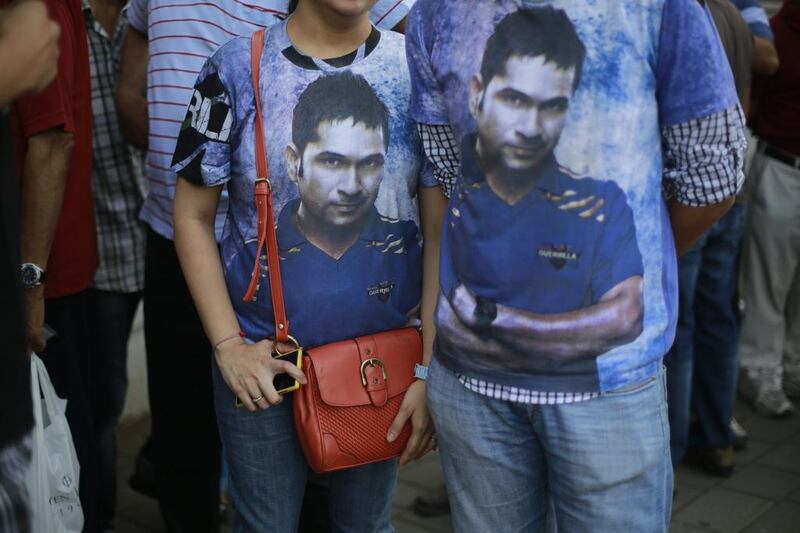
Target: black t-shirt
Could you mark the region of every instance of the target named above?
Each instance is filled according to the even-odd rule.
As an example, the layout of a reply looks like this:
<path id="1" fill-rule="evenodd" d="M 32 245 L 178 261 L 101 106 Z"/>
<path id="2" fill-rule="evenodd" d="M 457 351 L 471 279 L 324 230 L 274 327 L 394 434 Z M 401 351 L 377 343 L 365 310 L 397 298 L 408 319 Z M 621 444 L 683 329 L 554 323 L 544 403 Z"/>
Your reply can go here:
<path id="1" fill-rule="evenodd" d="M 0 450 L 20 439 L 33 426 L 30 386 L 30 363 L 24 348 L 24 318 L 23 295 L 20 279 L 19 222 L 19 195 L 8 118 L 4 109 L 0 109 L 0 296 L 0 374 Z"/>

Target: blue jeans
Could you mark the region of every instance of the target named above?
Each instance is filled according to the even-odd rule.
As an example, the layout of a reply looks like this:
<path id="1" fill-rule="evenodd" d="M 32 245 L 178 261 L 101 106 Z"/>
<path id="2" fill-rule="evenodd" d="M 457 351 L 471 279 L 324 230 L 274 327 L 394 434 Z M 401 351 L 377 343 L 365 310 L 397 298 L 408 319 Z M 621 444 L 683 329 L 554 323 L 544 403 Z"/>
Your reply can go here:
<path id="1" fill-rule="evenodd" d="M 98 524 L 101 530 L 111 529 L 116 507 L 117 468 L 116 445 L 116 428 L 124 407 L 128 384 L 127 369 L 128 342 L 135 313 L 141 298 L 141 292 L 127 293 L 89 289 L 87 293 L 89 326 L 92 332 L 90 355 L 87 370 L 91 409 L 98 446 Z"/>
<path id="2" fill-rule="evenodd" d="M 733 442 L 729 424 L 733 411 L 737 373 L 738 320 L 735 305 L 738 251 L 745 222 L 745 205 L 735 204 L 679 261 L 679 314 L 675 341 L 665 360 L 667 372 L 672 459 L 675 466 L 681 461 L 689 446 L 716 448 L 730 446 Z M 690 413 L 694 413 L 697 423 L 690 428 Z"/>
<path id="3" fill-rule="evenodd" d="M 252 413 L 234 406 L 235 397 L 224 381 L 215 361 L 213 365 L 215 403 L 223 450 L 229 469 L 230 497 L 237 512 L 234 527 L 236 533 L 252 532 L 293 533 L 297 530 L 309 469 L 296 434 L 293 417 L 292 396 L 288 394 L 282 403 L 266 410 Z M 329 523 L 331 533 L 390 533 L 394 531 L 391 524 L 391 506 L 397 479 L 397 460 L 391 460 L 329 474 Z"/>
<path id="4" fill-rule="evenodd" d="M 552 502 L 558 530 L 562 532 L 667 532 L 670 519 L 673 481 L 669 455 L 667 411 L 663 375 L 655 376 L 642 383 L 583 402 L 559 405 L 527 405 L 493 399 L 468 390 L 453 373 L 434 358 L 428 375 L 428 398 L 439 440 L 454 529 L 458 533 L 501 531 L 508 533 L 545 531 L 549 498 Z"/>

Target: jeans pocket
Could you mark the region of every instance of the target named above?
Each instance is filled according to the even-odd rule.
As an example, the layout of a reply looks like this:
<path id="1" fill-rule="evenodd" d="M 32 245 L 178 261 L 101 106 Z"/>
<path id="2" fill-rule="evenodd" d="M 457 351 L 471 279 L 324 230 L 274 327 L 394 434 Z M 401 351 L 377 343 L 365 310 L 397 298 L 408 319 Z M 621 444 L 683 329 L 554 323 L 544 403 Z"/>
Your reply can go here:
<path id="1" fill-rule="evenodd" d="M 621 387 L 612 391 L 602 393 L 602 397 L 617 397 L 636 394 L 650 388 L 656 384 L 660 374 L 654 374 L 654 375 L 642 381 Z"/>

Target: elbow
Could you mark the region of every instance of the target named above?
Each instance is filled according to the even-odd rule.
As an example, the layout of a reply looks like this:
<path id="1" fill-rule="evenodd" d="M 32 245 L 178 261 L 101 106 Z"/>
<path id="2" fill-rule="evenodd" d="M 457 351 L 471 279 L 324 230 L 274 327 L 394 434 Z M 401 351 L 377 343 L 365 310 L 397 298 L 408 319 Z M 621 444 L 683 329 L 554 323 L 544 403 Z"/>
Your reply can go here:
<path id="1" fill-rule="evenodd" d="M 765 67 L 765 74 L 771 76 L 775 74 L 778 70 L 780 66 L 780 62 L 777 54 L 775 54 L 769 58 Z"/>
<path id="2" fill-rule="evenodd" d="M 754 37 L 753 70 L 758 74 L 766 76 L 770 76 L 777 72 L 780 65 L 779 57 L 773 43 L 770 40 L 763 37 Z"/>
<path id="3" fill-rule="evenodd" d="M 773 53 L 771 54 L 767 54 L 758 61 L 754 63 L 754 70 L 759 74 L 766 76 L 771 76 L 776 73 L 780 66 L 780 62 L 777 54 Z"/>

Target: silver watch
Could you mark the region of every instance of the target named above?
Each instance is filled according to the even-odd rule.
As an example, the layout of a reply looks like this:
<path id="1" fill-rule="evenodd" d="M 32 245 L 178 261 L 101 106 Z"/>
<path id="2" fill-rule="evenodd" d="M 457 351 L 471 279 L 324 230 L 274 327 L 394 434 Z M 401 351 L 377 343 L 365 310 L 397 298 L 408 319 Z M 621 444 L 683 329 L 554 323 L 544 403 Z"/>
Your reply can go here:
<path id="1" fill-rule="evenodd" d="M 42 285 L 46 280 L 46 271 L 34 263 L 23 263 L 21 266 L 21 278 L 22 284 L 25 289 L 31 289 Z"/>
<path id="2" fill-rule="evenodd" d="M 424 365 L 420 364 L 416 364 L 414 368 L 414 377 L 423 381 L 427 380 L 428 371 L 428 367 Z"/>

